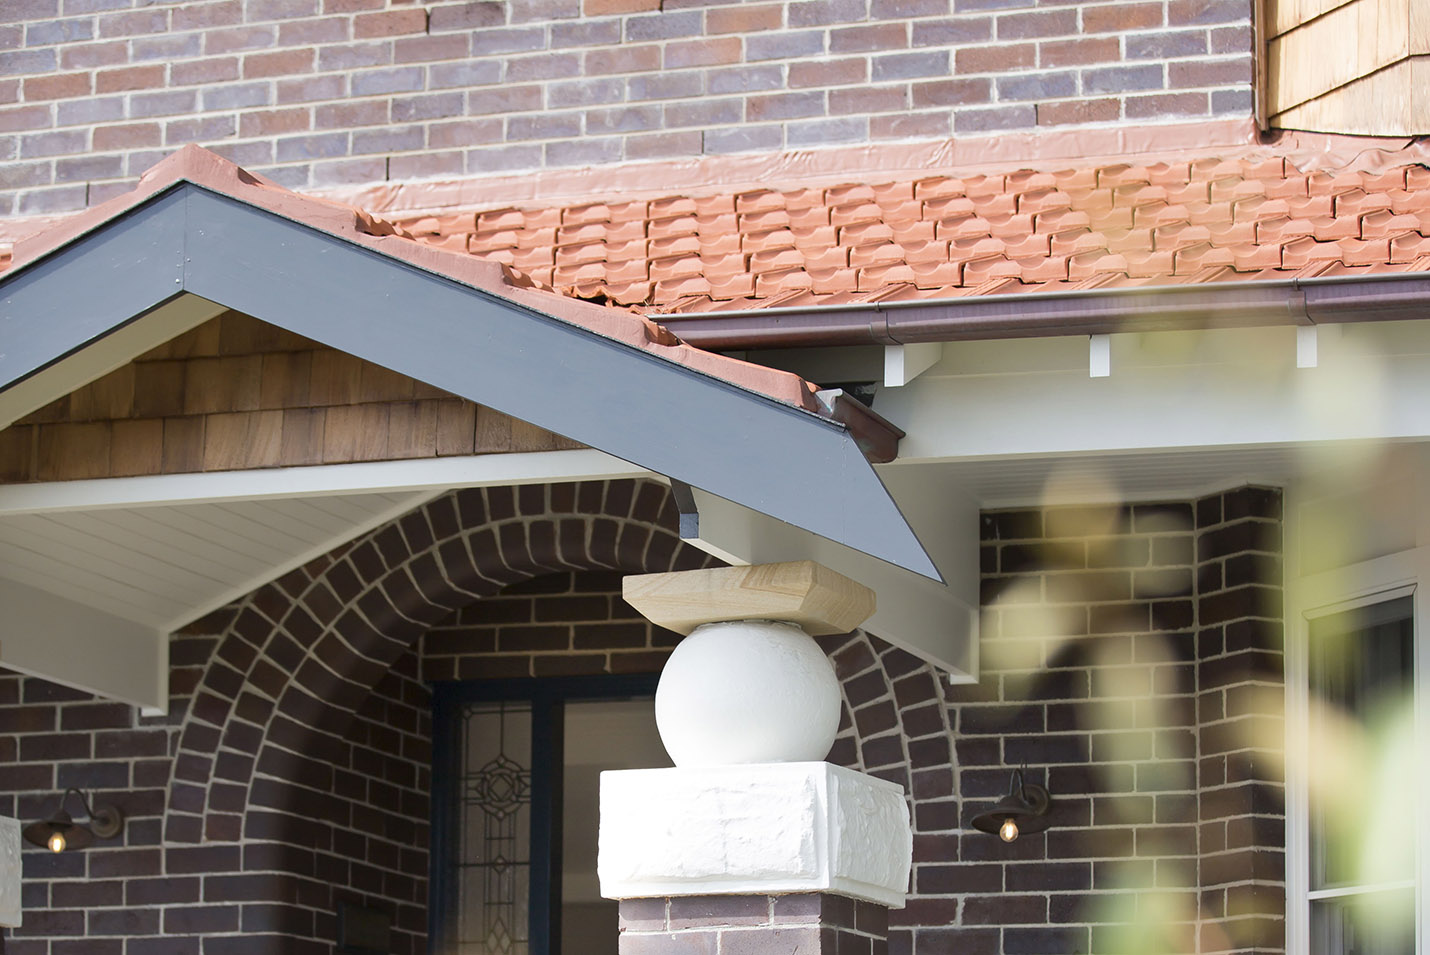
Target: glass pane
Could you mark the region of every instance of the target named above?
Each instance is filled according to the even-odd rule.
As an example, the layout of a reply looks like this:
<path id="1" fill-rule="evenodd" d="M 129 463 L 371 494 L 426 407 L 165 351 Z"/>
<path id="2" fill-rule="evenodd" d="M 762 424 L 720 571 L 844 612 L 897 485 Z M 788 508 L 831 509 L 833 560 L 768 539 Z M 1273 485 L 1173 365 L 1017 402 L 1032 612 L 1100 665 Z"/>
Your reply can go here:
<path id="1" fill-rule="evenodd" d="M 561 947 L 563 955 L 617 955 L 617 902 L 601 899 L 596 871 L 599 816 L 599 773 L 604 770 L 667 767 L 671 765 L 657 733 L 653 699 L 637 700 L 566 703 L 563 784 L 563 844 L 561 916 L 562 920 Z"/>
<path id="2" fill-rule="evenodd" d="M 462 723 L 463 753 L 459 795 L 462 836 L 458 872 L 457 952 L 461 955 L 527 955 L 529 931 L 530 824 L 532 740 L 531 710 L 528 703 L 480 703 L 464 708 Z"/>
<path id="3" fill-rule="evenodd" d="M 1311 955 L 1414 955 L 1414 894 L 1412 888 L 1393 891 L 1318 900 L 1311 902 Z"/>
<path id="4" fill-rule="evenodd" d="M 1310 725 L 1310 877 L 1312 889 L 1383 884 L 1414 878 L 1414 788 L 1405 784 L 1416 763 L 1413 732 L 1413 631 L 1411 598 L 1406 597 L 1312 620 L 1310 631 L 1309 670 L 1311 696 Z"/>

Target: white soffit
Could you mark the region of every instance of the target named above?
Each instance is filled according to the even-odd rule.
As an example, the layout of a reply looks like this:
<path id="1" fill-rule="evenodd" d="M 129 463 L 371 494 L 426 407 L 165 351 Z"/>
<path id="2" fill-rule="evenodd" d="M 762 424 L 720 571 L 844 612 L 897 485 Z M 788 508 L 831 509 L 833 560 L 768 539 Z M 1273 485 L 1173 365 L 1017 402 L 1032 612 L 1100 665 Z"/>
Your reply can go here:
<path id="1" fill-rule="evenodd" d="M 886 464 L 883 469 L 915 468 L 936 474 L 946 486 L 957 487 L 985 509 L 1057 503 L 1091 503 L 1183 500 L 1246 484 L 1285 486 L 1304 468 L 1303 454 L 1296 447 L 1276 447 L 1151 451 L 1123 454 L 1039 456 L 933 463 Z"/>
<path id="2" fill-rule="evenodd" d="M 0 487 L 0 577 L 163 630 L 172 630 L 455 487 L 488 486 L 643 476 L 647 472 L 598 451 L 576 450 L 202 474 L 192 474 Z"/>
<path id="3" fill-rule="evenodd" d="M 0 577 L 81 602 L 120 617 L 169 631 L 227 603 L 267 581 L 416 506 L 433 495 L 429 492 L 336 495 L 292 500 L 232 501 L 0 516 Z"/>
<path id="4" fill-rule="evenodd" d="M 295 468 L 0 486 L 0 665 L 109 698 L 140 705 L 146 714 L 162 713 L 167 703 L 168 633 L 453 488 L 638 477 L 648 472 L 598 451 L 576 450 Z"/>

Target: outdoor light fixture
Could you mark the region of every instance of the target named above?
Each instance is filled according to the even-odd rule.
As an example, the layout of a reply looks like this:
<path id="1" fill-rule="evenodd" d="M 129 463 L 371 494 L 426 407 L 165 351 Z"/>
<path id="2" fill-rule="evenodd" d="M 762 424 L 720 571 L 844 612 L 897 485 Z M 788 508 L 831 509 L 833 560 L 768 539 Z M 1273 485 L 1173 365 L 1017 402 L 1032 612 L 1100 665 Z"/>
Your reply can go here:
<path id="1" fill-rule="evenodd" d="M 98 805 L 92 808 L 79 789 L 70 788 L 63 794 L 57 811 L 48 819 L 30 824 L 23 831 L 24 838 L 32 844 L 49 848 L 52 852 L 59 853 L 67 849 L 82 849 L 91 844 L 95 838 L 108 839 L 118 835 L 122 828 L 124 819 L 122 811 L 111 805 Z M 75 823 L 64 807 L 70 793 L 74 793 L 79 799 L 89 819 L 89 826 Z"/>
<path id="2" fill-rule="evenodd" d="M 1047 814 L 1051 801 L 1048 791 L 1042 786 L 1024 783 L 1022 769 L 1016 769 L 1013 773 L 1008 794 L 989 810 L 974 817 L 971 824 L 975 828 L 986 833 L 997 834 L 1005 842 L 1013 842 L 1022 833 L 1033 833 L 1045 830 L 1049 825 Z"/>

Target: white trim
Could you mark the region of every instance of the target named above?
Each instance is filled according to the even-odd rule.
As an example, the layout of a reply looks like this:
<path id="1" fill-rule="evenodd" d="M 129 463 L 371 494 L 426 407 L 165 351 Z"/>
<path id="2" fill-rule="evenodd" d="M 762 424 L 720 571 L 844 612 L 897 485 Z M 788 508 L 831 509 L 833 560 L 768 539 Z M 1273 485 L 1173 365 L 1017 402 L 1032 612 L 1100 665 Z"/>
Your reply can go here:
<path id="1" fill-rule="evenodd" d="M 654 476 L 651 472 L 593 448 L 564 451 L 508 453 L 315 466 L 117 478 L 0 486 L 0 516 L 73 510 L 92 510 L 147 505 L 311 497 L 366 492 L 443 491 L 458 487 L 492 486 Z"/>
<path id="2" fill-rule="evenodd" d="M 1416 879 L 1399 882 L 1311 889 L 1309 883 L 1309 818 L 1308 768 L 1310 763 L 1308 642 L 1311 621 L 1334 613 L 1410 596 L 1413 600 L 1414 705 L 1417 738 L 1430 740 L 1430 640 L 1423 622 L 1430 619 L 1430 578 L 1430 546 L 1424 546 L 1333 569 L 1287 579 L 1285 668 L 1286 694 L 1286 952 L 1306 952 L 1310 944 L 1310 901 L 1415 887 L 1416 951 L 1423 951 L 1427 933 L 1427 884 L 1430 855 L 1425 846 L 1430 827 L 1420 815 L 1415 819 Z M 1299 520 L 1287 518 L 1286 554 L 1294 560 L 1299 551 Z M 1406 768 L 1422 777 L 1406 784 L 1422 787 L 1426 781 L 1425 765 Z"/>
<path id="3" fill-rule="evenodd" d="M 1361 895 L 1367 895 L 1390 891 L 1395 891 L 1412 888 L 1417 884 L 1415 880 L 1403 880 L 1395 882 L 1331 888 L 1309 891 L 1306 896 L 1311 900 L 1338 898 Z"/>
<path id="4" fill-rule="evenodd" d="M 0 578 L 0 607 L 4 608 L 0 629 L 3 652 L 0 661 L 5 667 L 103 697 L 143 707 L 147 715 L 166 712 L 168 703 L 168 632 L 5 578 Z"/>
<path id="5" fill-rule="evenodd" d="M 884 347 L 884 385 L 888 387 L 903 387 L 925 372 L 942 358 L 943 350 L 943 343 L 911 343 L 888 346 Z"/>
<path id="6" fill-rule="evenodd" d="M 1111 377 L 1111 336 L 1107 334 L 1089 335 L 1089 378 L 1100 378 Z"/>
<path id="7" fill-rule="evenodd" d="M 1318 364 L 1318 344 L 1319 326 L 1311 325 L 1309 326 L 1298 326 L 1296 330 L 1296 367 L 1301 368 L 1315 368 Z"/>
<path id="8" fill-rule="evenodd" d="M 813 559 L 873 589 L 877 595 L 877 611 L 862 625 L 865 630 L 948 672 L 953 683 L 977 682 L 979 609 L 978 604 L 978 506 L 952 488 L 926 479 L 917 468 L 880 471 L 892 497 L 914 525 L 937 530 L 926 534 L 928 553 L 948 583 L 939 583 L 696 488 L 692 489 L 699 516 L 697 535 L 685 541 L 731 563 L 742 565 Z"/>

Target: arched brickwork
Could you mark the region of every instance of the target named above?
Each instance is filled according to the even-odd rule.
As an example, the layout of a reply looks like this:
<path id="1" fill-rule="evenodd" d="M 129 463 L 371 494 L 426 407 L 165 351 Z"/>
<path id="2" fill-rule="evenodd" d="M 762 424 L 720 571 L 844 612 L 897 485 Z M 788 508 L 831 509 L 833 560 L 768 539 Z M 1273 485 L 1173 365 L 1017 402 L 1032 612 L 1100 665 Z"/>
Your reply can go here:
<path id="1" fill-rule="evenodd" d="M 684 567 L 707 561 L 675 540 L 673 510 L 659 485 L 621 482 L 453 495 L 279 580 L 174 640 L 171 713 L 160 719 L 35 679 L 0 673 L 0 814 L 34 818 L 51 808 L 57 785 L 79 785 L 118 803 L 131 815 L 123 841 L 72 855 L 26 852 L 26 927 L 3 936 L 13 955 L 141 950 L 169 955 L 331 955 L 336 903 L 356 900 L 394 914 L 394 955 L 424 951 L 430 717 L 425 680 L 570 672 L 651 672 L 675 641 L 673 634 L 631 631 L 632 613 L 618 602 L 620 572 L 630 563 Z M 890 915 L 890 955 L 934 955 L 949 951 L 1183 950 L 1167 940 L 1200 937 L 1222 952 L 1268 951 L 1280 930 L 1280 784 L 1229 704 L 1251 687 L 1265 697 L 1280 687 L 1280 608 L 1261 597 L 1276 593 L 1280 497 L 1267 489 L 1244 488 L 1192 502 L 1122 507 L 1090 538 L 1074 509 L 985 513 L 983 671 L 979 683 L 955 686 L 913 657 L 861 632 L 821 639 L 844 685 L 844 717 L 831 759 L 907 785 L 913 814 L 915 876 L 907 907 Z M 1056 794 L 1054 828 L 1009 846 L 966 829 L 969 817 L 1006 792 L 1011 767 L 1022 765 Z M 1118 924 L 1150 884 L 1170 907 L 1151 923 Z M 352 654 L 344 671 L 330 669 L 320 648 L 336 630 Z M 516 630 L 551 631 L 564 622 L 570 638 L 554 643 Z M 427 636 L 415 646 L 377 630 Z M 498 605 L 525 602 L 530 609 L 514 616 Z M 1156 935 L 1128 943 L 1128 930 Z"/>
<path id="2" fill-rule="evenodd" d="M 306 772 L 300 753 L 313 746 L 339 745 L 348 720 L 400 655 L 428 629 L 456 609 L 519 581 L 557 571 L 609 569 L 632 573 L 657 572 L 703 565 L 707 558 L 685 547 L 674 532 L 675 514 L 664 487 L 650 482 L 616 481 L 547 486 L 473 489 L 446 495 L 344 548 L 289 574 L 248 597 L 223 636 L 197 690 L 180 735 L 165 829 L 168 842 L 231 841 L 240 839 L 248 789 L 255 773 L 302 782 Z"/>
<path id="3" fill-rule="evenodd" d="M 674 508 L 664 487 L 650 482 L 614 481 L 540 487 L 470 490 L 447 495 L 257 591 L 238 607 L 202 673 L 180 732 L 164 832 L 172 851 L 232 855 L 218 862 L 236 871 L 321 876 L 313 867 L 335 849 L 309 820 L 326 820 L 334 788 L 342 788 L 329 757 L 355 745 L 348 737 L 382 721 L 361 707 L 382 707 L 378 685 L 399 696 L 405 680 L 418 685 L 419 674 L 407 671 L 417 639 L 460 609 L 522 581 L 572 571 L 654 572 L 705 565 L 711 559 L 678 541 Z M 911 812 L 941 827 L 948 825 L 938 800 L 951 794 L 953 771 L 948 722 L 932 667 L 861 632 L 823 639 L 845 691 L 841 729 L 831 760 L 895 781 L 910 791 Z M 383 774 L 397 779 L 382 796 L 393 803 L 427 790 L 427 750 L 421 758 L 385 767 Z M 370 817 L 366 823 L 425 841 L 425 810 L 394 819 Z"/>

